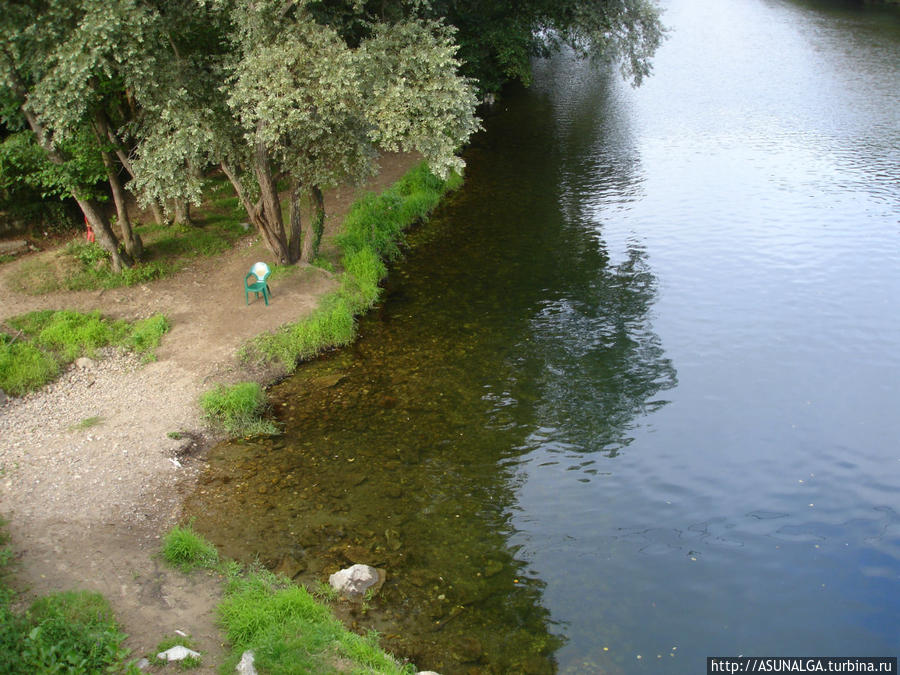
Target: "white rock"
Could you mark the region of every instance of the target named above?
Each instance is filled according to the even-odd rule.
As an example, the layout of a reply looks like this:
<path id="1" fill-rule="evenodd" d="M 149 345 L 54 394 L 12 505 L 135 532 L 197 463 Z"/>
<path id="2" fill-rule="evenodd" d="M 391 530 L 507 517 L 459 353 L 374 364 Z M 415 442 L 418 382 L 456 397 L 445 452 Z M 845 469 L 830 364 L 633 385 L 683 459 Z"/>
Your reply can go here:
<path id="1" fill-rule="evenodd" d="M 415 675 L 438 675 L 440 674 L 434 671 L 420 671 Z"/>
<path id="2" fill-rule="evenodd" d="M 332 574 L 329 578 L 330 585 L 336 590 L 346 595 L 355 596 L 364 594 L 367 589 L 376 585 L 379 581 L 379 573 L 377 569 L 367 565 L 356 564 L 348 568 L 344 569 Z"/>
<path id="3" fill-rule="evenodd" d="M 257 675 L 257 672 L 254 666 L 254 662 L 255 658 L 253 652 L 247 649 L 243 654 L 235 669 L 240 675 Z"/>
<path id="4" fill-rule="evenodd" d="M 157 654 L 158 659 L 166 661 L 179 661 L 191 657 L 198 658 L 202 655 L 198 652 L 197 652 L 180 645 L 178 645 Z"/>
<path id="5" fill-rule="evenodd" d="M 150 667 L 150 661 L 146 658 L 141 658 L 136 664 L 137 669 L 144 671 Z"/>
<path id="6" fill-rule="evenodd" d="M 86 357 L 81 357 L 75 360 L 75 364 L 76 368 L 84 370 L 94 367 L 96 364 L 94 360 L 90 358 Z"/>

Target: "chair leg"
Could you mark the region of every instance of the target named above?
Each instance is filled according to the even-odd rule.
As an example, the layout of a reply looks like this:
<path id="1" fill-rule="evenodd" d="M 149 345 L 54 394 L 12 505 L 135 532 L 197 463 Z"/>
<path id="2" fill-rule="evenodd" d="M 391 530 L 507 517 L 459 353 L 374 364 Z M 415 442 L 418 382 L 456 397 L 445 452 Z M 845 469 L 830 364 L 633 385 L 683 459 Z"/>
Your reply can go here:
<path id="1" fill-rule="evenodd" d="M 267 306 L 269 305 L 269 296 L 267 288 L 264 288 L 262 292 L 266 307 Z"/>
<path id="2" fill-rule="evenodd" d="M 246 288 L 245 291 L 245 301 L 246 305 L 249 305 L 249 293 Z"/>

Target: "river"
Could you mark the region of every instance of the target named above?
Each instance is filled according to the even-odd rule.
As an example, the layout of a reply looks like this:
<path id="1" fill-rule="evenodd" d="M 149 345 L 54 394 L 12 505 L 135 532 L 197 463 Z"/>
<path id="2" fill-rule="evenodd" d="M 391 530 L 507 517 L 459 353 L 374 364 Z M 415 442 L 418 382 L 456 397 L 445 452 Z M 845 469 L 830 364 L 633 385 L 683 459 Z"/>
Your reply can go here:
<path id="1" fill-rule="evenodd" d="M 308 584 L 353 561 L 386 568 L 389 581 L 369 605 L 343 612 L 349 621 L 381 631 L 386 648 L 442 673 L 697 673 L 710 655 L 897 655 L 900 633 L 900 25 L 898 12 L 800 0 L 666 0 L 663 19 L 671 29 L 645 85 L 635 90 L 613 71 L 561 57 L 536 63 L 533 87 L 510 91 L 485 118 L 485 129 L 466 152 L 467 180 L 427 225 L 412 232 L 406 258 L 394 266 L 380 306 L 360 322 L 361 339 L 350 348 L 306 365 L 271 393 L 285 437 L 228 443 L 213 450 L 204 484 L 186 503 L 201 530 L 231 556 L 287 566 Z"/>

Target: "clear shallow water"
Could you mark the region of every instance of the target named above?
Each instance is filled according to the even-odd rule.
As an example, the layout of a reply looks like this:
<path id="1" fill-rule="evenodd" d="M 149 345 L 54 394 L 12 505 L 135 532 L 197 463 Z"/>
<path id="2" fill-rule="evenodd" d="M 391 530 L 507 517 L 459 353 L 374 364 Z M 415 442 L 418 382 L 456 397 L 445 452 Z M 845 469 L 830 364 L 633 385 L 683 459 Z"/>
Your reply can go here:
<path id="1" fill-rule="evenodd" d="M 753 0 L 700 3 L 672 0 L 663 4 L 672 33 L 655 60 L 655 74 L 640 90 L 565 58 L 539 63 L 531 90 L 511 93 L 486 120 L 486 130 L 467 153 L 467 183 L 429 225 L 412 234 L 409 255 L 394 269 L 381 307 L 361 323 L 362 340 L 350 349 L 307 366 L 272 392 L 288 435 L 283 439 L 226 445 L 214 450 L 205 486 L 187 502 L 203 530 L 233 556 L 291 563 L 308 582 L 350 562 L 370 562 L 387 568 L 390 579 L 371 609 L 348 611 L 349 619 L 383 631 L 386 647 L 440 672 L 700 672 L 707 655 L 896 655 L 900 644 L 900 35 L 897 13 L 840 10 L 835 4 Z"/>

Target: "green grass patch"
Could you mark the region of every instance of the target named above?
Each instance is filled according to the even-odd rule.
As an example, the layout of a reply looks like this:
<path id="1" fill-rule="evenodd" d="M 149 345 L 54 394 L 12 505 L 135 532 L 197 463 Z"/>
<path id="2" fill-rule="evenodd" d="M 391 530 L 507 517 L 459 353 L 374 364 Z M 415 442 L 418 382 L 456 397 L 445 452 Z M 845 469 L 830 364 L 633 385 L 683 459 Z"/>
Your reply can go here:
<path id="1" fill-rule="evenodd" d="M 344 221 L 341 232 L 336 238 L 342 257 L 341 289 L 322 300 L 320 307 L 305 319 L 282 327 L 273 333 L 264 334 L 250 340 L 242 349 L 243 358 L 279 362 L 290 372 L 299 361 L 311 358 L 323 350 L 349 344 L 355 337 L 355 316 L 373 306 L 380 294 L 380 283 L 387 274 L 386 262 L 399 256 L 404 230 L 416 222 L 426 218 L 438 204 L 445 193 L 460 186 L 463 179 L 455 173 L 444 181 L 431 172 L 423 162 L 412 169 L 389 189 L 380 194 L 368 193 L 353 204 Z"/>
<path id="2" fill-rule="evenodd" d="M 0 389 L 17 396 L 39 388 L 56 377 L 62 368 L 82 356 L 94 356 L 98 349 L 109 346 L 120 346 L 142 355 L 145 360 L 154 358 L 154 352 L 170 325 L 162 315 L 156 315 L 132 324 L 125 321 L 112 321 L 101 316 L 99 312 L 82 313 L 66 310 L 41 310 L 7 319 L 7 331 L 0 330 Z"/>
<path id="3" fill-rule="evenodd" d="M 328 607 L 322 605 L 304 588 L 262 569 L 254 569 L 245 574 L 232 575 L 226 586 L 226 596 L 219 608 L 220 619 L 232 648 L 230 657 L 223 667 L 223 672 L 232 671 L 244 650 L 253 649 L 259 672 L 276 673 L 307 673 L 342 672 L 408 675 L 417 672 L 413 666 L 400 663 L 381 649 L 374 633 L 362 636 L 349 632 L 332 614 Z"/>
<path id="4" fill-rule="evenodd" d="M 26 342 L 18 342 L 11 344 L 0 344 L 0 388 L 9 394 L 20 395 L 37 389 L 57 376 L 60 369 L 59 361 L 49 354 Z"/>
<path id="5" fill-rule="evenodd" d="M 192 524 L 188 523 L 187 525 L 175 527 L 165 535 L 161 552 L 164 559 L 170 564 L 185 572 L 200 568 L 213 569 L 219 564 L 218 552 L 214 546 L 193 529 Z"/>
<path id="6" fill-rule="evenodd" d="M 102 422 L 102 417 L 98 416 L 92 416 L 82 420 L 76 424 L 71 426 L 69 430 L 76 431 L 80 431 L 88 429 L 94 427 Z"/>
<path id="7" fill-rule="evenodd" d="M 267 407 L 266 396 L 261 386 L 255 382 L 243 382 L 231 386 L 219 385 L 201 395 L 200 405 L 208 422 L 213 426 L 224 430 L 231 435 L 248 436 L 279 433 L 278 428 L 274 423 L 262 417 Z"/>

